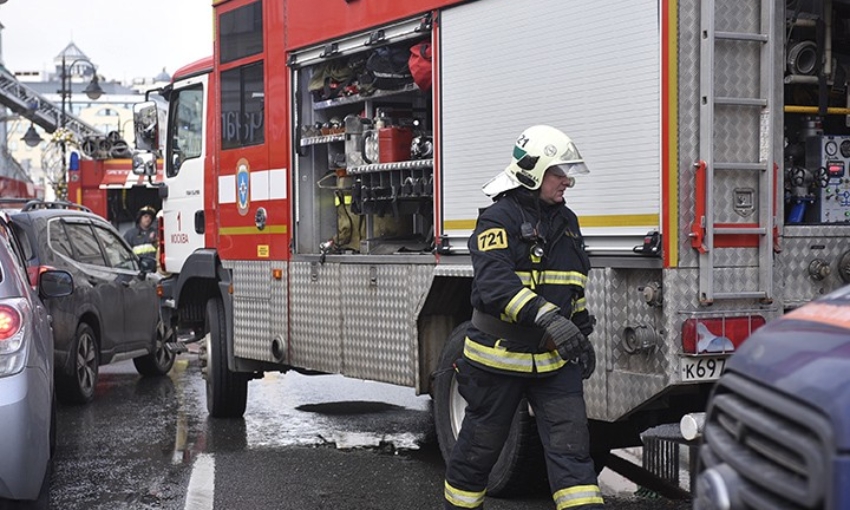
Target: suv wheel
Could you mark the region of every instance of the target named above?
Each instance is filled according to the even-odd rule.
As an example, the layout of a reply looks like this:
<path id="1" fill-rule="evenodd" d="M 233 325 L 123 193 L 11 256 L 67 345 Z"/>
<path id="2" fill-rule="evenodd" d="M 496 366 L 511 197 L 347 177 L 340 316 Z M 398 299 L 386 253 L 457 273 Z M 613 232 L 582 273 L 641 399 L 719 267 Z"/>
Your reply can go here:
<path id="1" fill-rule="evenodd" d="M 77 329 L 70 354 L 72 370 L 70 374 L 63 373 L 57 374 L 57 395 L 61 403 L 70 404 L 84 404 L 90 402 L 93 398 L 98 378 L 99 364 L 99 356 L 97 342 L 93 329 L 87 323 L 81 323 Z"/>
<path id="2" fill-rule="evenodd" d="M 169 349 L 167 343 L 175 341 L 174 328 L 166 328 L 161 319 L 157 326 L 157 332 L 155 346 L 153 351 L 148 355 L 132 359 L 139 374 L 143 376 L 157 376 L 166 375 L 174 365 L 176 354 Z"/>

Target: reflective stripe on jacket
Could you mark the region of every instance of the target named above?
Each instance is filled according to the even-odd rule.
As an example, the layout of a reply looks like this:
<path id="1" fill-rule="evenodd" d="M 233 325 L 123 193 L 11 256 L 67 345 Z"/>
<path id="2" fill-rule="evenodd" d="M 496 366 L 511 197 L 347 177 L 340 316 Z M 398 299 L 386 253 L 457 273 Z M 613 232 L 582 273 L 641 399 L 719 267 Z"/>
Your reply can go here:
<path id="1" fill-rule="evenodd" d="M 152 228 L 145 230 L 141 230 L 138 226 L 130 229 L 124 234 L 124 238 L 130 246 L 135 254 L 140 256 L 144 255 L 151 256 L 155 256 L 157 249 L 157 232 L 156 228 Z"/>
<path id="2" fill-rule="evenodd" d="M 139 245 L 133 246 L 133 252 L 139 256 L 146 255 L 151 255 L 156 253 L 157 249 L 153 244 L 141 244 Z"/>
<path id="3" fill-rule="evenodd" d="M 531 327 L 539 314 L 558 306 L 562 315 L 572 319 L 580 329 L 592 328 L 586 307 L 585 290 L 590 266 L 576 216 L 569 208 L 563 205 L 537 207 L 536 196 L 526 190 L 517 189 L 499 197 L 496 202 L 480 214 L 469 245 L 474 271 L 471 300 L 474 308 L 503 321 Z M 555 351 L 541 352 L 538 338 L 520 339 L 499 337 L 472 326 L 468 329 L 464 349 L 464 357 L 483 368 L 496 371 L 532 375 L 548 375 L 566 364 Z M 529 231 L 528 225 L 535 227 L 539 237 L 522 237 L 523 230 Z"/>

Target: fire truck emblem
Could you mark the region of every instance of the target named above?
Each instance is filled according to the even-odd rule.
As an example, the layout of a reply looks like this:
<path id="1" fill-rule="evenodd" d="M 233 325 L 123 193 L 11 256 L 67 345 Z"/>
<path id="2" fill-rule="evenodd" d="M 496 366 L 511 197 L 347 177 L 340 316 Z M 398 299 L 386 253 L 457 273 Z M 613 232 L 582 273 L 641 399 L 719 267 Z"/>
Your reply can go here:
<path id="1" fill-rule="evenodd" d="M 240 215 L 247 215 L 250 201 L 250 175 L 249 173 L 250 167 L 247 160 L 243 158 L 237 162 L 236 184 L 237 204 L 238 211 Z"/>

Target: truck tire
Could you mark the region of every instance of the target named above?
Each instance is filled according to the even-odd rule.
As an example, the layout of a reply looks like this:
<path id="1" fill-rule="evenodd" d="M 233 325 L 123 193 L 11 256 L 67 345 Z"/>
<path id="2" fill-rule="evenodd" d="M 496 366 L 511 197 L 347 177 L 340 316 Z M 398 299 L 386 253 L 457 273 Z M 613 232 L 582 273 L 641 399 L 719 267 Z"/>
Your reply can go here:
<path id="1" fill-rule="evenodd" d="M 202 367 L 205 376 L 207 408 L 210 415 L 216 418 L 234 418 L 243 416 L 246 408 L 248 377 L 244 374 L 235 373 L 229 370 L 227 365 L 226 330 L 225 312 L 221 298 L 217 297 L 208 300 L 206 305 L 205 316 L 206 329 L 208 333 L 205 342 L 205 354 L 202 360 Z"/>
<path id="2" fill-rule="evenodd" d="M 487 489 L 488 496 L 505 497 L 536 493 L 547 488 L 548 484 L 543 453 L 534 418 L 529 414 L 527 402 L 523 400 L 520 404 L 514 417 L 509 434 L 499 458 L 491 471 Z M 434 413 L 435 427 L 441 452 L 444 459 L 448 461 L 462 423 L 466 402 L 458 391 L 453 364 L 462 354 L 466 330 L 470 323 L 464 322 L 454 329 L 443 349 L 434 380 L 432 396 L 435 400 Z"/>

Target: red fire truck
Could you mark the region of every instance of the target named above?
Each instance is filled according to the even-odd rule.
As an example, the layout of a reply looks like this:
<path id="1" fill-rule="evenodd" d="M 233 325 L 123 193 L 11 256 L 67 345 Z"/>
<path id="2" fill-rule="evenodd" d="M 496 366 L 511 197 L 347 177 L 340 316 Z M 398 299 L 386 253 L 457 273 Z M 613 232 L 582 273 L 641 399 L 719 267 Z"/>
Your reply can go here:
<path id="1" fill-rule="evenodd" d="M 611 448 L 640 444 L 639 432 L 703 409 L 712 384 L 735 348 L 759 325 L 850 280 L 850 202 L 847 62 L 849 6 L 846 2 L 644 0 L 575 4 L 558 0 L 285 1 L 221 0 L 214 2 L 216 36 L 213 57 L 180 69 L 163 93 L 169 104 L 168 121 L 161 127 L 153 102 L 136 109 L 137 144 L 163 156 L 161 264 L 170 275 L 164 282 L 164 314 L 173 325 L 204 339 L 208 410 L 215 417 L 243 415 L 249 381 L 269 370 L 340 374 L 412 387 L 434 397 L 436 430 L 444 453 L 451 448 L 465 409 L 449 367 L 459 353 L 471 311 L 469 298 L 472 270 L 466 246 L 479 209 L 489 204 L 480 186 L 506 166 L 515 136 L 531 124 L 557 125 L 575 140 L 592 172 L 567 192 L 566 201 L 578 213 L 592 262 L 586 301 L 599 320 L 593 339 L 599 367 L 585 385 L 595 458 L 602 460 Z M 523 407 L 491 481 L 491 492 L 507 492 L 535 473 L 521 462 L 533 448 L 533 419 Z M 154 143 L 160 129 L 166 134 L 164 148 Z"/>
<path id="2" fill-rule="evenodd" d="M 161 202 L 156 184 L 162 181 L 161 162 L 155 176 L 151 179 L 132 173 L 132 159 L 120 158 L 100 159 L 78 158 L 78 164 L 72 166 L 68 172 L 68 199 L 73 202 L 84 205 L 113 224 L 121 230 L 131 227 L 135 219 L 136 212 L 142 207 L 149 206 L 159 210 Z"/>

